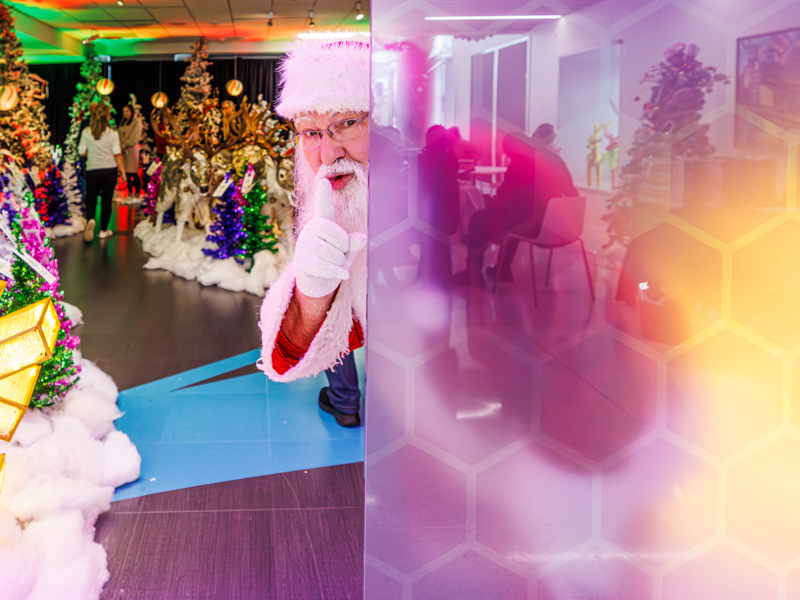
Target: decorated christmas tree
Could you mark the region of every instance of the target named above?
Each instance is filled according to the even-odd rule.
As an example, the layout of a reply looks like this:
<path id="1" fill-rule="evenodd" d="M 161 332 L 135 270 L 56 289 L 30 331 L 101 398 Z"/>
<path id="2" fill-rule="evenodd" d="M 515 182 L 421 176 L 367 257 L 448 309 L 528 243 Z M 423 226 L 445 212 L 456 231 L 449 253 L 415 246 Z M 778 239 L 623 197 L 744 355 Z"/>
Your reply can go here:
<path id="1" fill-rule="evenodd" d="M 3 204 L 1 217 L 9 224 L 15 244 L 53 276 L 49 282 L 23 260 L 16 257 L 11 268 L 11 278 L 5 291 L 0 297 L 0 315 L 5 315 L 47 297 L 52 299 L 62 325 L 52 358 L 43 363 L 30 405 L 40 408 L 59 402 L 70 388 L 76 384 L 81 367 L 75 364 L 73 353 L 80 340 L 71 334 L 71 321 L 67 318 L 62 304 L 63 296 L 59 289 L 58 268 L 52 249 L 39 220 L 28 205 L 33 202 L 29 194 L 18 213 L 10 201 Z"/>
<path id="2" fill-rule="evenodd" d="M 36 210 L 44 226 L 52 228 L 57 225 L 69 224 L 71 215 L 68 197 L 65 191 L 61 173 L 56 164 L 52 163 L 40 173 L 40 180 L 34 192 Z"/>
<path id="3" fill-rule="evenodd" d="M 212 242 L 216 245 L 216 249 L 203 248 L 203 252 L 207 255 L 217 259 L 223 260 L 231 257 L 235 258 L 237 262 L 242 263 L 245 255 L 245 245 L 247 236 L 245 232 L 243 223 L 244 203 L 239 185 L 234 180 L 232 174 L 228 173 L 226 180 L 230 183 L 222 195 L 213 205 L 212 210 L 215 216 L 207 241 Z"/>
<path id="4" fill-rule="evenodd" d="M 266 191 L 256 182 L 244 197 L 242 222 L 245 234 L 245 238 L 242 244 L 245 258 L 251 258 L 257 253 L 264 250 L 268 250 L 274 253 L 278 251 L 276 244 L 276 237 L 270 223 L 271 219 L 261 213 L 263 207 L 268 201 Z M 255 178 L 255 172 L 252 165 L 248 165 L 249 177 Z"/>
<path id="5" fill-rule="evenodd" d="M 84 206 L 76 169 L 66 158 L 62 158 L 61 163 L 61 175 L 62 185 L 67 201 L 70 214 L 70 219 L 74 224 L 77 219 L 82 219 L 84 214 Z"/>
<path id="6" fill-rule="evenodd" d="M 208 60 L 207 41 L 205 37 L 201 37 L 193 47 L 184 75 L 180 78 L 184 83 L 181 90 L 181 95 L 176 105 L 177 113 L 185 109 L 187 116 L 194 116 L 202 114 L 207 107 L 208 102 L 212 95 L 212 88 L 211 83 L 213 76 L 206 70 L 212 63 Z"/>
<path id="7" fill-rule="evenodd" d="M 620 166 L 621 185 L 619 191 L 606 203 L 611 212 L 603 217 L 608 223 L 609 245 L 617 242 L 625 244 L 643 228 L 648 226 L 643 222 L 651 219 L 647 210 L 642 210 L 640 204 L 650 192 L 655 175 L 664 170 L 660 177 L 669 179 L 669 162 L 677 157 L 709 157 L 716 151 L 708 139 L 709 124 L 700 124 L 706 94 L 711 93 L 716 82 L 730 83 L 727 76 L 717 72 L 716 67 L 706 66 L 696 58 L 701 48 L 693 44 L 677 43 L 664 53 L 665 59 L 647 72 L 641 83 L 652 82 L 650 98 L 644 103 L 640 126 L 635 133 L 628 154 L 630 158 Z"/>
<path id="8" fill-rule="evenodd" d="M 46 82 L 31 72 L 22 57 L 23 52 L 22 45 L 14 29 L 14 20 L 7 6 L 0 1 L 0 51 L 3 55 L 0 59 L 0 95 L 3 99 L 4 110 L 0 111 L 0 148 L 7 150 L 20 166 L 35 166 L 43 168 L 50 162 L 49 142 L 50 133 L 45 119 L 43 100 L 46 94 Z"/>
<path id="9" fill-rule="evenodd" d="M 79 158 L 77 151 L 81 132 L 83 128 L 84 121 L 89 118 L 89 105 L 93 102 L 99 100 L 100 96 L 96 89 L 97 82 L 102 78 L 102 64 L 92 43 L 84 45 L 84 59 L 79 70 L 84 81 L 77 82 L 76 93 L 73 99 L 73 103 L 69 110 L 71 120 L 69 130 L 65 144 L 65 157 L 71 164 L 76 165 Z"/>

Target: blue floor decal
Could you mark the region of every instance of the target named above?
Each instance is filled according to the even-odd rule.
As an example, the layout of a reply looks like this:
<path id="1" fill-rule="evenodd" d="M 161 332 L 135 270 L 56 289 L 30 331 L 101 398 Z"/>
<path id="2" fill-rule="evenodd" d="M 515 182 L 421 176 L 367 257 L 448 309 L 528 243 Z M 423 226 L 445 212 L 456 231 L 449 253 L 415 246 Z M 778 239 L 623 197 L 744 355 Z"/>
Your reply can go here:
<path id="1" fill-rule="evenodd" d="M 263 475 L 364 461 L 364 428 L 348 429 L 338 427 L 332 417 L 319 410 L 317 400 L 319 389 L 328 384 L 324 375 L 287 384 L 270 382 L 261 372 L 200 385 L 195 384 L 256 363 L 260 351 L 256 350 L 196 369 L 121 392 L 118 403 L 125 415 L 116 421 L 116 426 L 130 437 L 142 456 L 142 467 L 140 479 L 120 488 L 115 492 L 114 500 Z M 364 351 L 358 350 L 356 360 L 364 389 Z"/>

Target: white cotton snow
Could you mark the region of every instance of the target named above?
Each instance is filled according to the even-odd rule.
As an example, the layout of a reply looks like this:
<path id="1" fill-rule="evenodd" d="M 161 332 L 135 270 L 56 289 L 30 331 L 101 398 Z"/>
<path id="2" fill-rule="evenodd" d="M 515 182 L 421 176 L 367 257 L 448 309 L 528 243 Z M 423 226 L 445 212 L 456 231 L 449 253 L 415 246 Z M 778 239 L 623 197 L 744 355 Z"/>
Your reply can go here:
<path id="1" fill-rule="evenodd" d="M 109 576 L 105 549 L 94 541 L 95 523 L 99 515 L 109 509 L 115 487 L 139 478 L 141 458 L 127 436 L 114 428 L 113 421 L 122 414 L 116 406 L 118 392 L 115 383 L 93 363 L 81 358 L 82 374 L 78 383 L 59 404 L 44 410 L 29 409 L 22 421 L 11 444 L 0 443 L 0 451 L 6 454 L 5 484 L 0 495 L 0 580 L 3 584 L 3 600 L 96 600 Z"/>
<path id="2" fill-rule="evenodd" d="M 62 301 L 61 303 L 64 309 L 67 318 L 72 321 L 72 326 L 75 327 L 82 325 L 84 323 L 83 318 L 83 314 L 81 310 L 76 306 L 66 302 Z"/>
<path id="3" fill-rule="evenodd" d="M 142 241 L 144 251 L 152 256 L 143 268 L 166 270 L 187 280 L 195 280 L 206 286 L 216 286 L 233 291 L 245 291 L 258 296 L 263 295 L 265 291 L 278 277 L 288 258 L 286 250 L 282 245 L 278 245 L 278 250 L 275 254 L 267 250 L 255 254 L 251 272 L 231 258 L 220 260 L 207 256 L 202 252 L 203 248 L 214 248 L 213 244 L 206 241 L 205 231 L 184 230 L 183 237 L 180 241 L 175 241 L 176 229 L 172 226 L 165 226 L 157 234 L 153 224 L 147 221 L 141 221 L 135 228 L 134 235 Z"/>

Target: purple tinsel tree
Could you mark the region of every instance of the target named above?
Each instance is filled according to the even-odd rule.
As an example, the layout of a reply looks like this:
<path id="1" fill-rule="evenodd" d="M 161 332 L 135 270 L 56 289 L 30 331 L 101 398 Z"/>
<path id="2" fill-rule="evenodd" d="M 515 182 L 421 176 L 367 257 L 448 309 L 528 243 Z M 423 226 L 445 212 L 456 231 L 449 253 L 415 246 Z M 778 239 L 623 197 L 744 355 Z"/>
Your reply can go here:
<path id="1" fill-rule="evenodd" d="M 161 176 L 163 168 L 163 164 L 159 164 L 152 176 L 150 176 L 146 189 L 146 194 L 142 201 L 141 207 L 143 214 L 150 216 L 156 213 L 156 207 L 161 185 Z"/>
<path id="2" fill-rule="evenodd" d="M 247 238 L 243 223 L 243 207 L 244 201 L 239 184 L 234 179 L 219 199 L 214 203 L 212 210 L 215 216 L 210 235 L 205 239 L 217 245 L 216 249 L 202 249 L 205 254 L 221 260 L 231 257 L 235 258 L 237 262 L 242 263 L 245 252 L 244 244 Z M 227 173 L 226 179 L 233 180 L 232 173 Z"/>
<path id="3" fill-rule="evenodd" d="M 161 186 L 161 177 L 164 163 L 160 163 L 152 176 L 151 175 L 146 187 L 146 194 L 142 201 L 141 208 L 144 215 L 150 216 L 156 214 L 156 209 Z M 175 205 L 165 212 L 163 223 L 167 224 L 171 223 L 175 223 Z"/>
<path id="4" fill-rule="evenodd" d="M 68 197 L 64 190 L 60 171 L 55 164 L 51 163 L 41 176 L 40 183 L 36 186 L 34 194 L 36 208 L 43 225 L 47 227 L 63 224 L 67 225 L 71 223 Z"/>

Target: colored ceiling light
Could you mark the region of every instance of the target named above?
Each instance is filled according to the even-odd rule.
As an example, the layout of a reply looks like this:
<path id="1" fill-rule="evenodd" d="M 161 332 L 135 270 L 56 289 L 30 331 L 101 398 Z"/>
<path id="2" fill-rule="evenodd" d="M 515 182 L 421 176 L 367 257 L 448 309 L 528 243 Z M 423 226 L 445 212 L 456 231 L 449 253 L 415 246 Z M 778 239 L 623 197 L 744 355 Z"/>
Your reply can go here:
<path id="1" fill-rule="evenodd" d="M 312 28 L 316 25 L 313 19 L 314 15 L 314 11 L 309 9 L 308 13 L 309 21 L 309 27 Z"/>
<path id="2" fill-rule="evenodd" d="M 26 411 L 38 377 L 41 363 L 52 358 L 61 324 L 51 298 L 46 298 L 0 318 L 0 440 L 9 442 Z M 0 293 L 6 287 L 4 281 Z"/>
<path id="3" fill-rule="evenodd" d="M 481 20 L 548 20 L 561 18 L 561 15 L 498 15 L 492 16 L 471 15 L 467 16 L 431 16 L 425 17 L 425 20 L 432 21 L 458 21 Z"/>
<path id="4" fill-rule="evenodd" d="M 114 82 L 107 78 L 102 78 L 97 82 L 96 87 L 97 92 L 104 96 L 108 96 L 113 92 L 114 88 Z"/>
<path id="5" fill-rule="evenodd" d="M 19 99 L 18 94 L 15 88 L 9 85 L 0 87 L 0 112 L 13 110 L 16 106 Z"/>
<path id="6" fill-rule="evenodd" d="M 168 103 L 168 97 L 165 93 L 161 92 L 157 92 L 151 96 L 151 102 L 154 107 L 158 109 L 166 107 Z"/>
<path id="7" fill-rule="evenodd" d="M 364 17 L 364 15 L 361 10 L 361 2 L 359 1 L 355 3 L 356 13 L 356 20 L 361 21 Z"/>
<path id="8" fill-rule="evenodd" d="M 234 96 L 239 96 L 243 91 L 243 86 L 242 82 L 237 79 L 232 79 L 226 83 L 226 90 L 229 95 Z"/>

